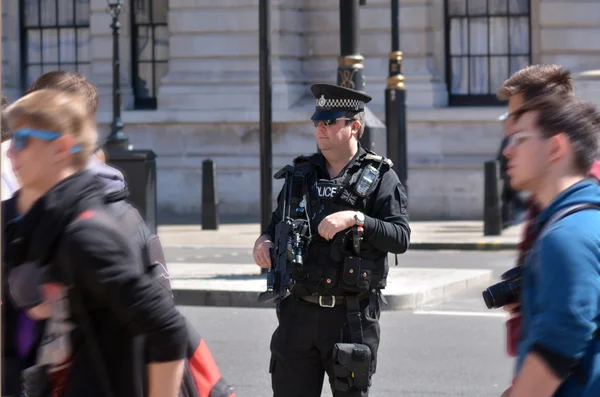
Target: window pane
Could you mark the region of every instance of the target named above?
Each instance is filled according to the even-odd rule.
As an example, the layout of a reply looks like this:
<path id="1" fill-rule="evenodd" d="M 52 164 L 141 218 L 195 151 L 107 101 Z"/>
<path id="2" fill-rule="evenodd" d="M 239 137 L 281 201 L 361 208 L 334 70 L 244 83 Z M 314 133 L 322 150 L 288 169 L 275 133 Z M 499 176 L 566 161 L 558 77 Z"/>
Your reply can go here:
<path id="1" fill-rule="evenodd" d="M 41 63 L 41 48 L 42 48 L 40 40 L 40 30 L 27 30 L 27 63 Z"/>
<path id="2" fill-rule="evenodd" d="M 468 94 L 468 72 L 468 57 L 462 57 L 460 58 L 453 58 L 451 63 L 452 65 L 452 78 L 451 93 L 456 94 Z"/>
<path id="3" fill-rule="evenodd" d="M 58 63 L 58 34 L 57 30 L 51 29 L 43 29 L 43 50 L 42 48 L 43 55 L 43 63 Z"/>
<path id="4" fill-rule="evenodd" d="M 468 45 L 468 23 L 466 18 L 452 18 L 450 25 L 450 55 L 462 55 L 468 53 L 467 45 Z"/>
<path id="5" fill-rule="evenodd" d="M 169 52 L 169 35 L 167 26 L 155 26 L 155 60 L 168 60 Z"/>
<path id="6" fill-rule="evenodd" d="M 508 0 L 490 0 L 489 3 L 489 13 L 492 15 L 504 15 L 508 14 L 509 10 L 508 5 Z"/>
<path id="7" fill-rule="evenodd" d="M 145 61 L 152 61 L 152 47 L 151 43 L 152 39 L 152 26 L 138 26 L 138 35 L 137 42 L 138 46 L 137 50 L 137 59 Z"/>
<path id="8" fill-rule="evenodd" d="M 495 92 L 497 88 L 501 86 L 504 81 L 509 77 L 509 57 L 491 57 L 490 61 L 491 75 L 490 74 L 491 86 L 492 92 Z"/>
<path id="9" fill-rule="evenodd" d="M 448 0 L 448 15 L 466 15 L 466 0 Z"/>
<path id="10" fill-rule="evenodd" d="M 487 0 L 469 0 L 468 3 L 468 13 L 470 16 L 477 15 L 486 15 L 487 13 Z"/>
<path id="11" fill-rule="evenodd" d="M 85 26 L 89 25 L 90 17 L 90 0 L 71 0 L 75 2 L 76 12 L 76 24 L 79 26 Z"/>
<path id="12" fill-rule="evenodd" d="M 501 17 L 497 17 L 493 18 L 490 18 L 490 54 L 508 54 L 508 19 Z"/>
<path id="13" fill-rule="evenodd" d="M 59 67 L 57 63 L 52 63 L 50 64 L 44 64 L 42 68 L 42 74 L 44 74 L 50 72 L 59 70 Z"/>
<path id="14" fill-rule="evenodd" d="M 42 71 L 41 66 L 28 66 L 27 69 L 27 81 L 26 86 L 28 87 L 42 74 L 41 69 Z"/>
<path id="15" fill-rule="evenodd" d="M 60 29 L 60 62 L 75 62 L 76 60 L 75 30 L 76 29 Z"/>
<path id="16" fill-rule="evenodd" d="M 44 1 L 40 1 L 41 5 L 41 16 L 42 26 L 48 26 L 56 24 L 56 15 L 55 0 L 46 0 Z"/>
<path id="17" fill-rule="evenodd" d="M 135 20 L 136 24 L 143 24 L 150 23 L 150 7 L 149 0 L 137 0 L 133 3 L 135 3 Z"/>
<path id="18" fill-rule="evenodd" d="M 485 94 L 489 92 L 488 58 L 486 57 L 472 57 L 470 60 L 471 69 L 470 67 L 470 94 Z"/>
<path id="19" fill-rule="evenodd" d="M 511 14 L 524 14 L 529 13 L 529 6 L 530 0 L 509 0 L 509 9 Z"/>
<path id="20" fill-rule="evenodd" d="M 25 9 L 24 8 L 25 16 L 25 26 L 39 26 L 39 15 L 38 0 L 26 0 L 24 5 Z"/>
<path id="21" fill-rule="evenodd" d="M 60 70 L 64 71 L 77 72 L 77 65 L 74 63 L 65 63 L 67 64 L 61 63 Z"/>
<path id="22" fill-rule="evenodd" d="M 483 55 L 488 53 L 488 29 L 487 18 L 472 18 L 470 21 L 470 38 L 469 42 L 470 46 L 470 54 L 475 55 Z"/>
<path id="23" fill-rule="evenodd" d="M 156 87 L 160 86 L 161 81 L 163 77 L 167 74 L 168 70 L 168 66 L 167 62 L 161 62 L 155 64 L 156 82 Z M 155 97 L 157 93 L 158 92 L 155 92 Z"/>
<path id="24" fill-rule="evenodd" d="M 89 28 L 82 28 L 77 30 L 77 40 L 78 62 L 90 62 L 90 45 Z"/>
<path id="25" fill-rule="evenodd" d="M 510 70 L 511 75 L 519 70 L 529 66 L 529 57 L 527 56 L 513 56 L 515 57 L 511 57 Z"/>
<path id="26" fill-rule="evenodd" d="M 59 0 L 58 15 L 59 13 L 58 22 L 59 25 L 74 25 L 74 4 L 77 0 Z"/>
<path id="27" fill-rule="evenodd" d="M 510 49 L 511 53 L 516 54 L 527 54 L 530 52 L 529 43 L 529 19 L 526 17 L 515 17 L 510 19 Z"/>
<path id="28" fill-rule="evenodd" d="M 139 76 L 143 83 L 142 82 L 143 91 L 139 91 L 142 95 L 137 96 L 144 97 L 153 97 L 153 84 L 152 63 L 142 63 L 138 64 Z"/>
<path id="29" fill-rule="evenodd" d="M 161 23 L 167 23 L 168 4 L 167 0 L 150 0 L 153 2 L 152 6 L 152 21 L 154 24 Z"/>

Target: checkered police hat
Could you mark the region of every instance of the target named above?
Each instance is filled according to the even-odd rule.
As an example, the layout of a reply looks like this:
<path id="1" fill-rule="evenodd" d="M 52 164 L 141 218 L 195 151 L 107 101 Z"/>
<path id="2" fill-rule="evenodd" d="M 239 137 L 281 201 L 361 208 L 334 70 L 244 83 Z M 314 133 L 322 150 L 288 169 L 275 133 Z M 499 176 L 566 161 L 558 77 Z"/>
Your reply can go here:
<path id="1" fill-rule="evenodd" d="M 311 90 L 316 100 L 316 110 L 311 119 L 314 120 L 322 120 L 338 118 L 343 116 L 348 112 L 362 112 L 366 103 L 370 102 L 372 98 L 366 94 L 362 92 L 336 85 L 328 84 L 315 84 L 311 86 Z"/>

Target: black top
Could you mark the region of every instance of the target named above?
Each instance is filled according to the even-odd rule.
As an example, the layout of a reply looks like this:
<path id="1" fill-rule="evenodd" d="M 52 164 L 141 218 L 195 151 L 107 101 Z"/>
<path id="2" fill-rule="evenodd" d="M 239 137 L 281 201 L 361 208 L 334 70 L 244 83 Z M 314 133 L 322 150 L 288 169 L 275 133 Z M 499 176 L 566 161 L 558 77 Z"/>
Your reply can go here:
<path id="1" fill-rule="evenodd" d="M 160 362 L 182 359 L 186 356 L 187 330 L 185 321 L 176 308 L 172 299 L 166 299 L 163 288 L 143 273 L 133 238 L 122 232 L 112 216 L 107 213 L 104 206 L 105 199 L 101 185 L 90 172 L 79 172 L 56 186 L 34 205 L 7 236 L 6 259 L 14 266 L 33 261 L 49 265 L 50 269 L 46 276 L 46 280 L 68 285 L 74 284 L 76 289 L 69 294 L 72 320 L 77 327 L 72 332 L 74 355 L 65 397 L 84 395 L 93 397 L 106 395 L 100 378 L 104 372 L 115 396 L 143 396 L 144 360 Z M 137 338 L 136 335 L 145 335 L 147 351 Z M 91 342 L 100 353 L 98 358 L 86 342 Z M 86 329 L 85 323 L 89 324 L 91 329 Z"/>
<path id="2" fill-rule="evenodd" d="M 408 223 L 407 202 L 406 192 L 395 172 L 386 165 L 382 165 L 381 172 L 377 188 L 373 191 L 371 199 L 373 201 L 365 215 L 364 230 L 364 240 L 381 252 L 398 253 L 404 253 L 409 247 L 411 230 Z M 317 178 L 333 181 L 342 181 L 357 162 L 363 161 L 367 153 L 361 146 L 355 156 L 334 179 L 330 177 L 325 165 L 325 158 L 320 152 L 306 157 L 315 168 Z M 278 204 L 269 224 L 263 233 L 273 238 L 276 224 L 280 221 L 282 207 Z M 278 198 L 278 203 L 281 202 L 282 191 Z M 316 214 L 322 218 L 328 214 Z M 312 233 L 319 233 L 314 229 Z"/>

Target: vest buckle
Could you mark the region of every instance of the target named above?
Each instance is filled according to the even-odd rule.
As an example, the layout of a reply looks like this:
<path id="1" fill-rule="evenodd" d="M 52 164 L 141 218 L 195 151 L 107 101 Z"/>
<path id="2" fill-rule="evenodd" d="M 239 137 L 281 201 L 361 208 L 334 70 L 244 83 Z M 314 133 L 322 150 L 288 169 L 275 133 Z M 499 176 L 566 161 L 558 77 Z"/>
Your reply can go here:
<path id="1" fill-rule="evenodd" d="M 335 296 L 326 296 L 320 295 L 319 298 L 319 306 L 328 308 L 332 308 L 335 307 L 335 301 L 336 303 Z M 323 298 L 331 298 L 331 304 L 323 303 Z"/>

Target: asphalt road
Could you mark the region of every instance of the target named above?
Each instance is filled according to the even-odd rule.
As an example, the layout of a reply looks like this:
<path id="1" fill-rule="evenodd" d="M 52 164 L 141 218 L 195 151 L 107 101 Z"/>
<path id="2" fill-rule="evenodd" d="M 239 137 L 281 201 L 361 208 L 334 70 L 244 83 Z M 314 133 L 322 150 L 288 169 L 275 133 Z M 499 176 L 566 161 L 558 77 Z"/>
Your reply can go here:
<path id="1" fill-rule="evenodd" d="M 473 289 L 453 297 L 448 301 L 427 305 L 415 311 L 383 312 L 381 320 L 382 337 L 379 356 L 378 372 L 374 377 L 370 395 L 378 397 L 443 397 L 447 396 L 466 397 L 499 397 L 510 381 L 512 360 L 504 352 L 504 314 L 500 311 L 490 311 L 483 305 L 480 289 Z M 276 317 L 273 309 L 248 309 L 213 307 L 181 307 L 182 312 L 190 319 L 205 338 L 223 374 L 236 388 L 238 397 L 260 397 L 272 395 L 268 370 L 270 337 L 276 326 Z M 514 265 L 514 252 L 453 252 L 413 251 L 399 257 L 399 266 L 492 269 L 496 277 Z M 191 249 L 167 249 L 168 261 L 215 263 L 251 263 L 251 255 L 248 249 L 230 250 L 215 248 Z M 326 380 L 322 396 L 331 396 Z"/>

